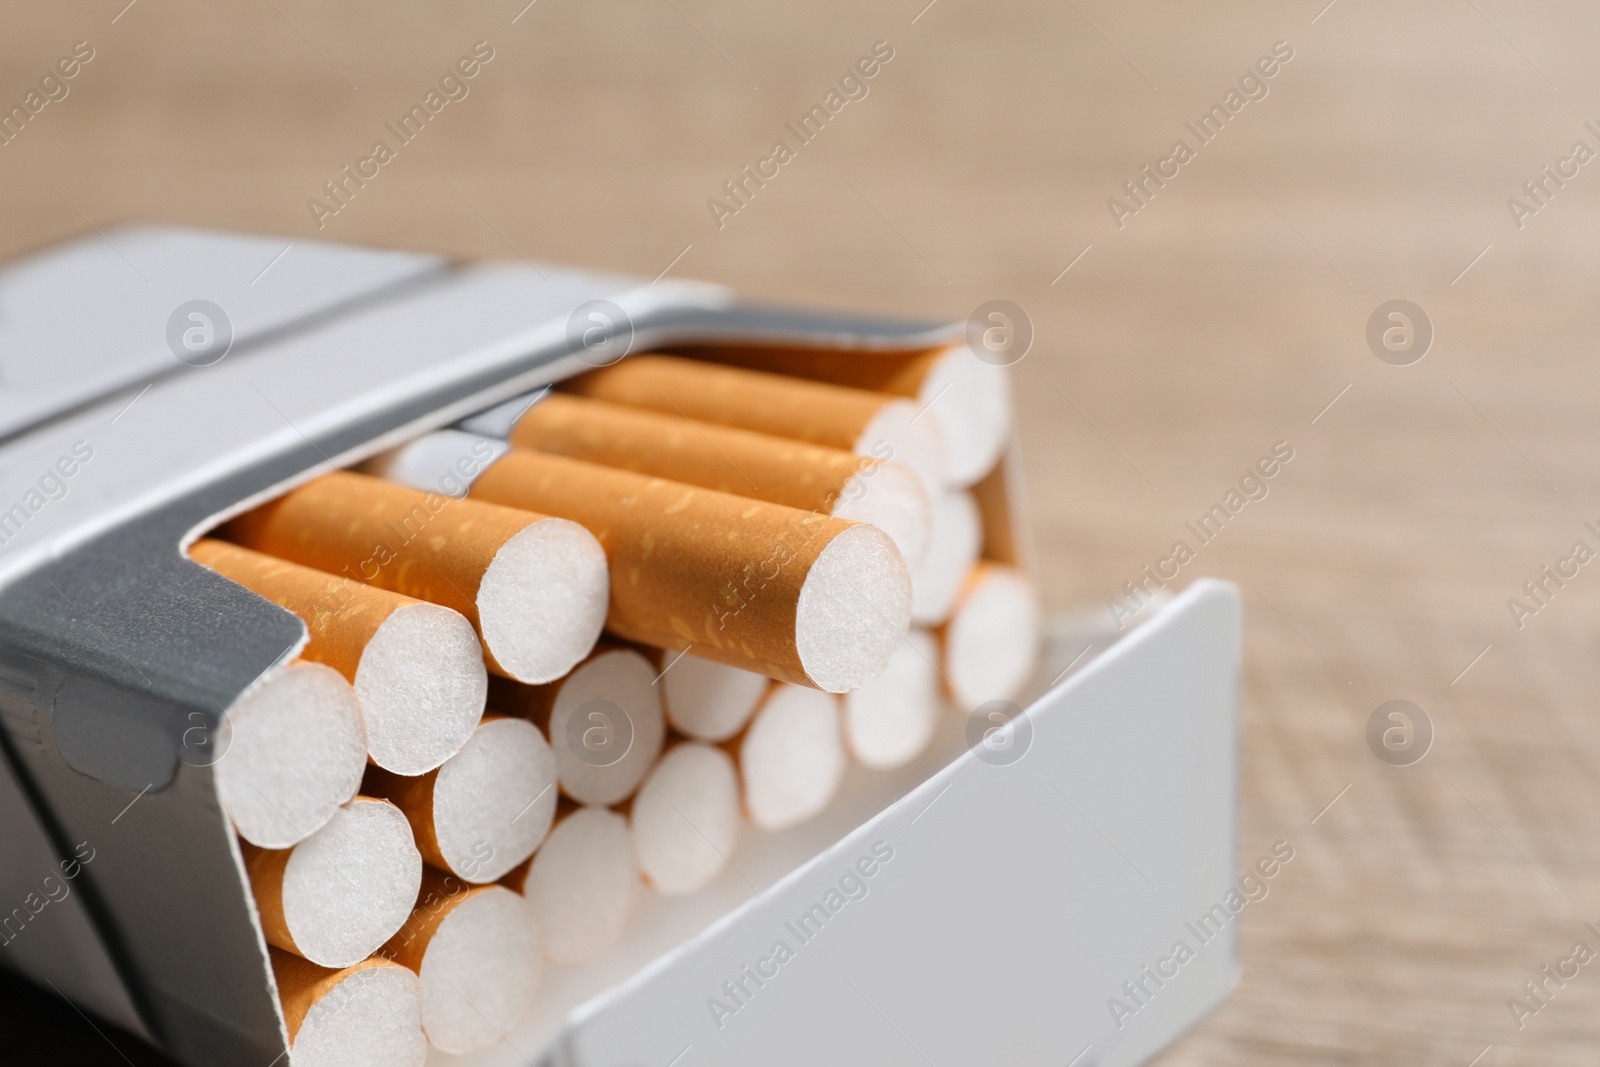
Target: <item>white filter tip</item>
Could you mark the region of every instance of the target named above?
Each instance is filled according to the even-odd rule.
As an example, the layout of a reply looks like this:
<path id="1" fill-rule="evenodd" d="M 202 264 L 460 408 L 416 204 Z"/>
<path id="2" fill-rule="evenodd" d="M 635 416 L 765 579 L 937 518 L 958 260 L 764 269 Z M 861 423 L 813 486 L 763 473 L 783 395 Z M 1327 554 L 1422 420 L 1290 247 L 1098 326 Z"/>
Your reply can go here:
<path id="1" fill-rule="evenodd" d="M 688 741 L 669 750 L 644 783 L 632 806 L 631 821 L 634 845 L 641 870 L 649 884 L 660 893 L 671 895 L 689 894 L 705 886 L 726 867 L 737 841 L 741 818 L 737 773 L 730 757 L 720 749 Z"/>
<path id="2" fill-rule="evenodd" d="M 556 963 L 578 963 L 597 957 L 617 941 L 633 912 L 640 887 L 638 868 L 625 818 L 604 808 L 584 808 L 561 820 L 535 855 L 524 883 L 523 894 L 534 910 L 547 958 Z"/>
<path id="3" fill-rule="evenodd" d="M 895 400 L 883 405 L 863 429 L 853 448 L 856 454 L 865 458 L 902 463 L 916 473 L 930 494 L 937 493 L 945 487 L 947 479 L 945 448 L 935 419 L 921 417 L 921 405 L 910 400 Z"/>
<path id="4" fill-rule="evenodd" d="M 548 832 L 555 814 L 557 795 L 554 754 L 540 731 L 525 719 L 503 718 L 481 724 L 467 744 L 438 770 L 433 789 L 433 828 L 440 852 L 452 871 L 472 883 L 494 882 L 531 855 Z"/>
<path id="5" fill-rule="evenodd" d="M 482 718 L 487 692 L 487 677 L 478 636 L 467 619 L 454 610 L 425 602 L 401 606 L 386 618 L 363 651 L 356 671 L 355 688 L 367 720 L 368 745 L 374 764 L 396 773 L 415 776 L 439 766 L 464 745 Z"/>
<path id="6" fill-rule="evenodd" d="M 735 736 L 744 726 L 767 690 L 771 680 L 762 675 L 685 653 L 669 653 L 658 687 L 664 689 L 665 712 L 671 725 L 686 736 L 703 741 L 719 742 Z"/>
<path id="7" fill-rule="evenodd" d="M 450 910 L 429 942 L 420 967 L 422 987 L 422 1026 L 429 1042 L 441 1051 L 458 1054 L 490 1046 L 502 1040 L 527 1014 L 536 997 L 543 969 L 536 919 L 526 899 L 498 885 L 474 893 Z"/>
<path id="8" fill-rule="evenodd" d="M 832 511 L 835 517 L 871 524 L 882 530 L 892 539 L 909 567 L 918 563 L 925 555 L 931 535 L 932 507 L 931 499 L 921 480 L 909 467 L 899 463 L 870 464 L 849 479 Z"/>
<path id="9" fill-rule="evenodd" d="M 291 1051 L 291 1067 L 423 1067 L 428 1051 L 421 1025 L 422 1001 L 421 983 L 416 974 L 400 965 L 364 967 L 350 974 L 311 1005 L 298 1030 Z"/>
<path id="10" fill-rule="evenodd" d="M 1036 666 L 1041 642 L 1040 608 L 1033 588 L 1020 573 L 1008 568 L 987 565 L 979 570 L 979 579 L 958 608 L 945 633 L 945 670 L 955 704 L 966 713 L 989 701 L 1013 699 L 1028 681 Z"/>
<path id="11" fill-rule="evenodd" d="M 649 660 L 632 649 L 612 649 L 592 657 L 563 681 L 549 716 L 549 738 L 555 757 L 556 772 L 563 793 L 582 804 L 603 806 L 617 803 L 633 793 L 661 752 L 666 732 L 659 688 L 653 684 L 657 673 Z"/>
<path id="12" fill-rule="evenodd" d="M 422 862 L 406 818 L 397 807 L 383 801 L 359 798 L 339 809 L 326 826 L 296 846 L 285 867 L 282 883 L 282 905 L 285 924 L 301 956 L 324 967 L 350 967 L 377 951 L 405 922 L 415 904 L 421 882 Z"/>
<path id="13" fill-rule="evenodd" d="M 923 380 L 917 400 L 936 421 L 943 442 L 948 485 L 953 488 L 967 488 L 983 478 L 995 466 L 1011 434 L 1013 418 L 1007 369 L 983 361 L 965 343 L 948 348 Z"/>
<path id="14" fill-rule="evenodd" d="M 839 533 L 820 553 L 805 577 L 798 599 L 795 620 L 795 648 L 808 678 L 824 691 L 838 693 L 857 688 L 881 674 L 910 625 L 912 580 L 902 558 L 890 539 L 875 527 L 857 524 Z"/>
<path id="15" fill-rule="evenodd" d="M 323 827 L 357 791 L 366 762 L 367 744 L 358 697 L 344 677 L 328 666 L 297 661 L 282 668 L 247 692 L 229 711 L 223 721 L 215 774 L 222 801 L 241 837 L 258 847 L 280 849 L 296 845 Z"/>
<path id="16" fill-rule="evenodd" d="M 922 626 L 938 626 L 947 619 L 963 583 L 982 549 L 982 524 L 977 504 L 969 492 L 954 491 L 940 494 L 934 501 L 932 536 L 928 550 L 921 565 L 912 572 L 913 605 L 911 614 L 913 622 Z"/>
<path id="17" fill-rule="evenodd" d="M 821 691 L 778 682 L 757 712 L 740 744 L 739 755 L 745 810 L 754 826 L 771 832 L 802 823 L 823 811 L 841 785 L 845 764 L 838 699 Z"/>
<path id="18" fill-rule="evenodd" d="M 886 671 L 876 680 L 844 696 L 846 745 L 857 762 L 876 769 L 890 769 L 904 765 L 921 753 L 932 739 L 942 705 L 937 666 L 939 651 L 937 643 L 926 631 L 912 630 L 894 654 Z"/>
<path id="19" fill-rule="evenodd" d="M 545 518 L 533 523 L 506 542 L 484 574 L 476 598 L 483 638 L 498 665 L 512 678 L 530 684 L 544 684 L 563 677 L 590 652 L 600 634 L 609 604 L 609 576 L 605 554 L 597 539 L 584 527 L 565 519 Z"/>

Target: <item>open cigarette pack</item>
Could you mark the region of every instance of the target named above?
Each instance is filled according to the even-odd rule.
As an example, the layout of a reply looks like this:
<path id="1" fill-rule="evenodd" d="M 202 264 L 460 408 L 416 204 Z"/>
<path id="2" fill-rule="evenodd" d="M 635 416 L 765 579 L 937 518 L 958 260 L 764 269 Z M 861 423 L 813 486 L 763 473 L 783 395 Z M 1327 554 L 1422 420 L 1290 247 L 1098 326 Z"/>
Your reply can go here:
<path id="1" fill-rule="evenodd" d="M 46 249 L 0 272 L 0 963 L 190 1064 L 440 1064 L 629 1067 L 723 1064 L 1017 1063 L 1109 1067 L 1143 1062 L 1224 998 L 1236 980 L 1235 801 L 1240 605 L 1230 584 L 1205 580 L 1150 606 L 1135 629 L 1041 624 L 1032 581 L 1005 362 L 965 327 L 753 305 L 714 285 L 136 226 Z"/>

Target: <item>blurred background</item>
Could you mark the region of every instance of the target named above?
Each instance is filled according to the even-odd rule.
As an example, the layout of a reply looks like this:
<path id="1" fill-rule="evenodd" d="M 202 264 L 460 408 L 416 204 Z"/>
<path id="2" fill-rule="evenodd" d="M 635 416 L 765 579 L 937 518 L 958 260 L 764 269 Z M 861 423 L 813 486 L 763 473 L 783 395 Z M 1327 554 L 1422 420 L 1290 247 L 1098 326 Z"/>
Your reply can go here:
<path id="1" fill-rule="evenodd" d="M 361 244 L 721 281 L 752 298 L 957 320 L 995 298 L 1024 308 L 1036 340 L 1015 369 L 1042 586 L 1051 610 L 1105 605 L 1281 441 L 1294 456 L 1183 571 L 1238 580 L 1245 598 L 1240 862 L 1290 841 L 1297 857 L 1243 916 L 1244 981 L 1228 1004 L 1156 1061 L 1162 1064 L 1590 1064 L 1600 1043 L 1600 966 L 1586 967 L 1519 1021 L 1506 1003 L 1571 952 L 1600 914 L 1599 567 L 1584 567 L 1536 604 L 1522 589 L 1600 527 L 1596 347 L 1600 166 L 1574 157 L 1576 141 L 1600 152 L 1600 77 L 1591 58 L 1600 16 L 1591 5 L 1483 0 L 1112 3 L 1107 0 L 862 0 L 753 5 L 707 0 L 393 2 L 65 0 L 7 9 L 0 39 L 0 105 L 17 105 L 81 41 L 93 55 L 0 150 L 0 253 L 8 257 L 118 222 L 149 220 Z M 893 59 L 738 212 L 717 218 L 706 202 L 757 161 L 879 41 Z M 332 215 L 307 206 L 379 141 L 479 41 L 493 53 L 467 87 Z M 46 1032 L 74 1062 L 159 1062 L 125 1035 L 87 1030 L 72 1008 L 7 983 L 5 1022 Z M 1402 758 L 1367 742 L 1373 710 L 1392 699 L 1413 701 L 1433 739 Z M 1369 319 L 1392 299 L 1416 304 L 1433 339 L 1398 353 L 1369 342 Z M 1195 157 L 1134 200 L 1123 189 L 1183 139 Z M 1188 129 L 1233 89 L 1244 102 L 1207 144 Z M 1240 91 L 1240 80 L 1277 47 L 1277 71 Z"/>

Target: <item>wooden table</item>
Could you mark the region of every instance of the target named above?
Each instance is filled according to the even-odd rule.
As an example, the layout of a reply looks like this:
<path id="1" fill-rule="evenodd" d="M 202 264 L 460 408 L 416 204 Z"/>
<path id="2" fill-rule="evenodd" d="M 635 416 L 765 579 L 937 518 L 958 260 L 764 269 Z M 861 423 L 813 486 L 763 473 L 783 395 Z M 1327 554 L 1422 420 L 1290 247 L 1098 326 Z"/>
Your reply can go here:
<path id="1" fill-rule="evenodd" d="M 95 55 L 0 154 L 0 252 L 11 254 L 121 220 L 149 219 L 452 253 L 532 259 L 731 282 L 749 296 L 958 318 L 994 297 L 1023 306 L 1038 335 L 1017 373 L 1043 579 L 1052 608 L 1102 601 L 1154 560 L 1280 440 L 1295 456 L 1184 570 L 1238 580 L 1246 610 L 1241 861 L 1289 840 L 1297 858 L 1242 919 L 1246 982 L 1222 1010 L 1164 1055 L 1161 1064 L 1590 1064 L 1600 1043 L 1600 962 L 1586 967 L 1518 1030 L 1506 1000 L 1569 952 L 1600 912 L 1600 722 L 1600 564 L 1583 567 L 1518 629 L 1506 602 L 1600 524 L 1600 389 L 1594 370 L 1600 164 L 1580 167 L 1518 224 L 1506 202 L 1581 139 L 1600 150 L 1592 7 L 1483 0 L 1398 6 L 1353 0 L 1211 4 L 811 2 L 782 8 L 708 0 L 398 4 L 94 2 L 18 8 L 0 35 L 0 100 L 16 100 L 80 39 Z M 481 39 L 494 58 L 319 229 L 308 204 Z M 826 127 L 718 227 L 706 202 L 757 161 L 881 39 L 894 56 Z M 1368 748 L 1365 725 L 1377 705 L 1401 697 L 1423 707 L 1436 733 L 1429 755 L 1411 767 L 1386 766 Z M 1365 340 L 1369 315 L 1392 298 L 1422 306 L 1437 334 L 1426 357 L 1407 367 L 1380 362 Z M 1279 40 L 1294 52 L 1207 144 L 1188 131 Z M 1170 174 L 1118 227 L 1107 202 L 1148 163 Z M 1182 137 L 1195 158 L 1162 165 Z"/>

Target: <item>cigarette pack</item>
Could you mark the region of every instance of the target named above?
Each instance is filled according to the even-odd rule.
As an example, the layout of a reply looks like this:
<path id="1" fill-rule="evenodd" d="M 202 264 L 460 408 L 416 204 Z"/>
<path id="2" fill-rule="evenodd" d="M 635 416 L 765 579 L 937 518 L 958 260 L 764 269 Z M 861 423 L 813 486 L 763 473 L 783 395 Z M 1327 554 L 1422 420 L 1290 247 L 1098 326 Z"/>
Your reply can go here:
<path id="1" fill-rule="evenodd" d="M 187 558 L 183 548 L 221 522 L 312 478 L 537 394 L 540 387 L 631 353 L 735 346 L 852 352 L 864 360 L 961 341 L 962 327 L 750 305 L 717 285 L 616 276 L 521 263 L 456 264 L 437 257 L 168 228 L 128 227 L 50 248 L 0 270 L 0 933 L 0 962 L 189 1064 L 278 1062 L 289 1040 L 239 847 L 215 788 L 228 708 L 307 640 L 300 620 Z M 579 1067 L 716 1064 L 1016 1063 L 1111 1067 L 1142 1062 L 1222 1000 L 1236 980 L 1235 781 L 1240 605 L 1230 584 L 1199 580 L 1125 637 L 1039 685 L 1025 710 L 949 719 L 928 753 L 892 773 L 850 772 L 838 801 L 812 823 L 752 840 L 708 890 L 684 898 L 649 896 L 626 939 L 600 962 L 548 968 L 535 1014 L 491 1050 L 429 1061 Z M 1027 562 L 1015 450 L 981 486 L 991 558 Z"/>

